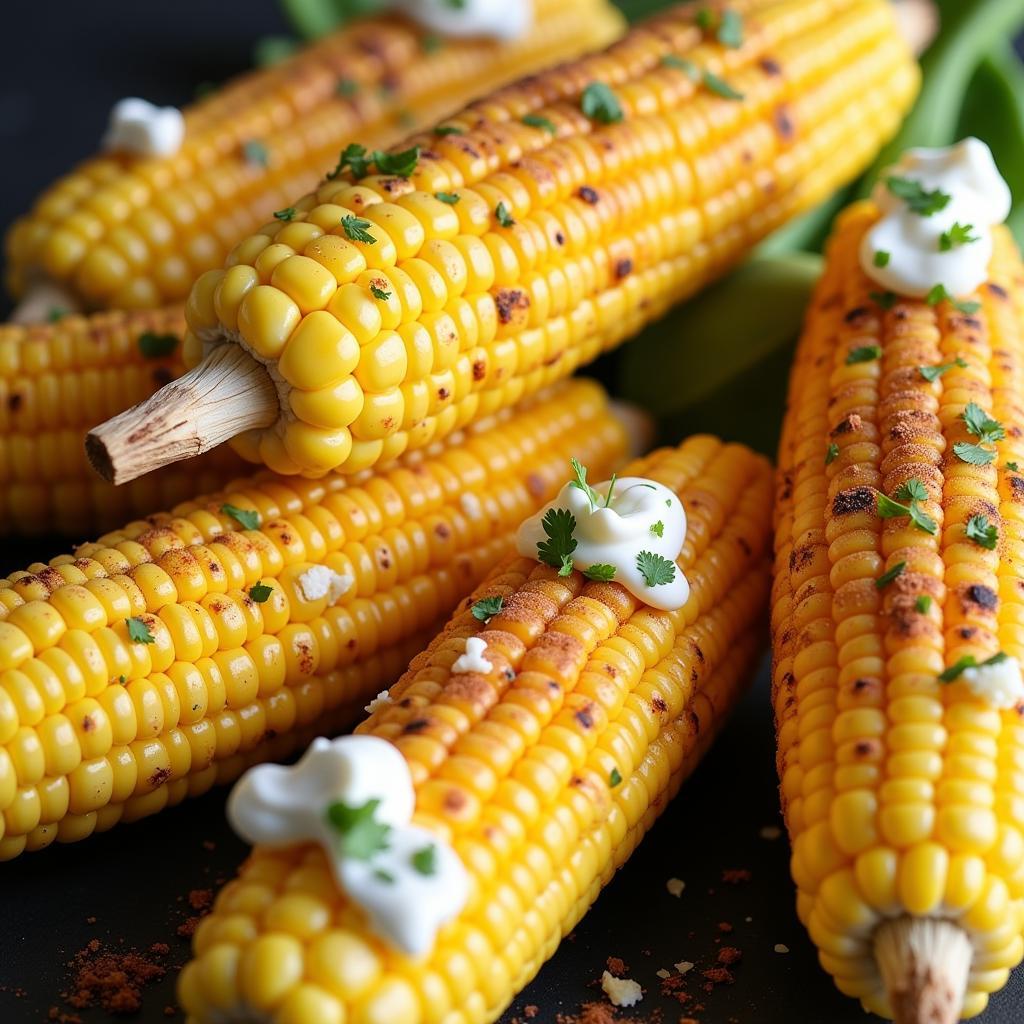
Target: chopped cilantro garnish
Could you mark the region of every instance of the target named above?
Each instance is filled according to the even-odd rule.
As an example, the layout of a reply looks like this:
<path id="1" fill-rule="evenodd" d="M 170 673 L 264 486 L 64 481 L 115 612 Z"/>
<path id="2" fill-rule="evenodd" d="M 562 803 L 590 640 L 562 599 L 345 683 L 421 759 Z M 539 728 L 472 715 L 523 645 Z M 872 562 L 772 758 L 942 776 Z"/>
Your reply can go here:
<path id="1" fill-rule="evenodd" d="M 389 825 L 379 822 L 375 818 L 375 814 L 380 804 L 380 799 L 371 799 L 359 806 L 352 806 L 340 801 L 329 804 L 326 811 L 327 821 L 340 835 L 340 848 L 343 855 L 358 860 L 369 860 L 375 854 L 388 848 L 387 838 L 391 830 Z"/>
<path id="2" fill-rule="evenodd" d="M 971 465 L 980 466 L 988 465 L 995 460 L 996 453 L 983 447 L 979 444 L 973 444 L 969 442 L 956 442 L 953 447 L 955 455 L 962 461 Z"/>
<path id="3" fill-rule="evenodd" d="M 661 63 L 665 66 L 684 72 L 693 82 L 699 82 L 701 78 L 701 74 L 700 70 L 694 62 L 685 58 L 680 57 L 674 54 L 668 54 L 662 57 Z"/>
<path id="4" fill-rule="evenodd" d="M 976 403 L 972 402 L 965 407 L 961 417 L 968 432 L 979 439 L 977 443 L 959 442 L 954 444 L 954 453 L 963 461 L 969 464 L 979 466 L 988 465 L 996 459 L 996 452 L 985 445 L 992 445 L 1006 437 L 1003 425 L 992 418 Z"/>
<path id="5" fill-rule="evenodd" d="M 906 561 L 901 561 L 894 564 L 892 568 L 875 580 L 875 585 L 878 590 L 882 590 L 890 584 L 905 571 L 906 565 Z"/>
<path id="6" fill-rule="evenodd" d="M 503 598 L 500 595 L 483 598 L 477 601 L 472 605 L 471 610 L 472 615 L 477 619 L 485 623 L 489 621 L 491 617 L 499 613 L 503 606 Z"/>
<path id="7" fill-rule="evenodd" d="M 456 193 L 442 191 L 434 194 L 436 199 L 448 205 L 455 205 L 459 203 L 461 197 Z"/>
<path id="8" fill-rule="evenodd" d="M 743 22 L 741 14 L 737 11 L 732 9 L 727 9 L 722 12 L 717 33 L 717 41 L 730 48 L 739 48 L 743 42 Z"/>
<path id="9" fill-rule="evenodd" d="M 875 291 L 869 292 L 869 298 L 877 304 L 882 310 L 889 310 L 893 308 L 898 298 L 896 294 L 890 291 L 881 292 Z"/>
<path id="10" fill-rule="evenodd" d="M 897 489 L 895 496 L 898 501 L 926 501 L 928 498 L 928 493 L 923 483 L 918 478 L 910 478 Z"/>
<path id="11" fill-rule="evenodd" d="M 723 98 L 734 100 L 743 100 L 744 94 L 738 91 L 726 81 L 708 70 L 704 70 L 703 75 L 703 83 L 710 91 Z"/>
<path id="12" fill-rule="evenodd" d="M 622 776 L 617 767 L 613 767 L 610 772 L 609 777 L 609 787 L 614 788 L 621 784 L 622 780 Z"/>
<path id="13" fill-rule="evenodd" d="M 269 599 L 274 587 L 261 581 L 251 587 L 249 591 L 249 596 L 255 603 L 264 603 Z"/>
<path id="14" fill-rule="evenodd" d="M 621 122 L 624 116 L 621 105 L 616 95 L 609 86 L 601 82 L 592 82 L 583 91 L 581 99 L 581 108 L 585 116 L 604 124 L 611 124 Z"/>
<path id="15" fill-rule="evenodd" d="M 888 251 L 878 250 L 874 252 L 873 261 L 873 266 L 881 268 L 886 267 L 890 261 L 891 255 Z"/>
<path id="16" fill-rule="evenodd" d="M 881 355 L 881 347 L 877 345 L 871 345 L 869 346 L 862 346 L 852 349 L 848 354 L 845 361 L 847 366 L 877 360 Z"/>
<path id="17" fill-rule="evenodd" d="M 930 305 L 936 305 L 943 301 L 948 301 L 960 312 L 966 315 L 970 315 L 980 310 L 980 303 L 975 301 L 959 301 L 952 297 L 943 284 L 938 283 L 927 293 L 926 302 Z"/>
<path id="18" fill-rule="evenodd" d="M 54 306 L 49 309 L 47 315 L 47 321 L 50 323 L 56 323 L 67 315 L 67 310 L 61 307 Z"/>
<path id="19" fill-rule="evenodd" d="M 583 571 L 583 575 L 587 578 L 599 582 L 609 582 L 614 579 L 616 572 L 615 566 L 608 564 L 601 563 L 592 565 Z"/>
<path id="20" fill-rule="evenodd" d="M 1017 461 L 1007 461 L 1004 468 L 1010 471 L 1017 472 L 1019 467 Z"/>
<path id="21" fill-rule="evenodd" d="M 664 523 L 660 520 L 650 526 L 650 532 L 659 537 L 663 537 L 664 533 Z"/>
<path id="22" fill-rule="evenodd" d="M 946 207 L 951 199 L 950 195 L 937 189 L 930 191 L 925 189 L 921 182 L 914 179 L 896 176 L 891 176 L 885 179 L 886 186 L 891 194 L 904 201 L 912 212 L 924 217 L 930 216 Z"/>
<path id="23" fill-rule="evenodd" d="M 359 91 L 359 84 L 354 80 L 347 78 L 341 78 L 338 82 L 335 88 L 336 94 L 344 98 L 350 98 L 356 95 Z"/>
<path id="24" fill-rule="evenodd" d="M 373 877 L 384 884 L 394 884 L 396 880 L 394 875 L 382 868 L 378 868 L 373 870 Z"/>
<path id="25" fill-rule="evenodd" d="M 260 517 L 258 512 L 254 510 L 243 509 L 234 505 L 229 503 L 224 503 L 220 508 L 221 513 L 226 515 L 237 521 L 244 529 L 253 530 L 258 529 Z"/>
<path id="26" fill-rule="evenodd" d="M 132 616 L 126 619 L 127 631 L 130 640 L 137 643 L 150 644 L 154 643 L 155 639 L 148 626 L 141 618 Z"/>
<path id="27" fill-rule="evenodd" d="M 1000 652 L 979 663 L 973 655 L 967 655 L 959 659 L 956 663 L 938 675 L 938 679 L 943 682 L 953 682 L 968 668 L 986 666 L 998 664 L 1006 660 L 1008 656 L 1004 652 Z"/>
<path id="28" fill-rule="evenodd" d="M 376 238 L 366 230 L 371 227 L 371 222 L 350 214 L 343 217 L 339 223 L 350 240 L 369 244 L 376 244 Z"/>
<path id="29" fill-rule="evenodd" d="M 604 508 L 609 508 L 612 503 L 614 490 L 617 479 L 617 473 L 613 472 L 604 503 Z"/>
<path id="30" fill-rule="evenodd" d="M 570 572 L 571 570 L 571 556 L 577 545 L 573 535 L 576 525 L 576 519 L 568 509 L 550 508 L 543 518 L 542 527 L 548 539 L 538 542 L 538 558 L 542 562 L 561 571 L 565 568 L 567 558 Z"/>
<path id="31" fill-rule="evenodd" d="M 443 47 L 443 41 L 441 37 L 433 33 L 428 33 L 423 36 L 421 40 L 421 47 L 424 53 L 429 54 L 435 53 Z"/>
<path id="32" fill-rule="evenodd" d="M 381 301 L 386 301 L 390 298 L 392 293 L 386 289 L 381 287 L 377 281 L 370 281 L 370 291 L 373 297 Z"/>
<path id="33" fill-rule="evenodd" d="M 587 481 L 587 468 L 580 463 L 577 459 L 571 458 L 570 463 L 574 478 L 570 483 L 570 486 L 583 492 L 587 497 L 592 508 L 596 508 L 600 502 L 600 496 L 590 486 Z"/>
<path id="34" fill-rule="evenodd" d="M 122 673 L 119 677 L 119 681 L 120 685 L 124 686 L 128 683 L 127 677 Z"/>
<path id="35" fill-rule="evenodd" d="M 893 499 L 879 492 L 877 503 L 877 513 L 882 518 L 892 518 L 902 516 L 908 516 L 913 524 L 919 529 L 933 535 L 937 533 L 938 528 L 937 523 L 920 508 L 918 501 L 923 500 L 913 495 L 923 493 L 927 494 L 920 481 L 912 480 L 901 486 L 898 495 L 909 500 L 909 505 Z"/>
<path id="36" fill-rule="evenodd" d="M 296 209 L 292 207 L 273 212 L 274 218 L 281 221 L 290 222 L 294 217 L 296 213 Z"/>
<path id="37" fill-rule="evenodd" d="M 266 145 L 257 140 L 250 140 L 243 143 L 242 150 L 244 162 L 266 168 L 269 162 L 269 155 Z"/>
<path id="38" fill-rule="evenodd" d="M 504 201 L 500 201 L 495 208 L 495 215 L 501 227 L 510 227 L 514 225 L 515 221 Z"/>
<path id="39" fill-rule="evenodd" d="M 553 122 L 547 118 L 536 114 L 528 114 L 522 117 L 522 122 L 529 126 L 541 129 L 553 135 L 557 134 L 557 128 Z"/>
<path id="40" fill-rule="evenodd" d="M 987 515 L 977 514 L 970 517 L 966 524 L 965 532 L 968 539 L 988 550 L 995 550 L 998 540 L 998 530 L 996 526 L 988 521 Z"/>
<path id="41" fill-rule="evenodd" d="M 460 135 L 464 134 L 463 128 L 453 125 L 438 125 L 433 130 L 435 135 L 443 137 L 445 136 Z"/>
<path id="42" fill-rule="evenodd" d="M 958 356 L 955 360 L 949 363 L 933 366 L 919 366 L 918 369 L 920 374 L 926 381 L 933 382 L 947 372 L 955 367 L 963 368 L 967 368 L 968 364 L 963 358 Z"/>
<path id="43" fill-rule="evenodd" d="M 420 149 L 417 145 L 406 150 L 392 154 L 377 150 L 374 155 L 374 160 L 380 174 L 391 175 L 407 178 L 415 171 L 420 155 Z"/>
<path id="44" fill-rule="evenodd" d="M 635 565 L 649 587 L 664 585 L 671 583 L 675 577 L 676 567 L 673 562 L 654 553 L 647 551 L 642 551 L 638 554 Z"/>
<path id="45" fill-rule="evenodd" d="M 329 179 L 335 179 L 346 169 L 350 169 L 355 178 L 361 178 L 367 175 L 372 159 L 365 147 L 356 143 L 350 143 L 341 151 L 337 165 L 328 176 Z"/>
<path id="46" fill-rule="evenodd" d="M 702 8 L 697 11 L 695 19 L 698 26 L 703 30 L 707 31 L 714 27 L 715 21 L 715 14 L 710 8 Z"/>
<path id="47" fill-rule="evenodd" d="M 825 465 L 828 466 L 839 456 L 840 452 L 839 446 L 833 442 L 828 445 L 825 457 Z"/>
<path id="48" fill-rule="evenodd" d="M 939 251 L 949 251 L 959 246 L 976 242 L 980 239 L 976 236 L 970 234 L 975 227 L 971 224 L 961 224 L 956 222 L 939 236 Z"/>
<path id="49" fill-rule="evenodd" d="M 178 344 L 178 337 L 173 334 L 161 334 L 148 331 L 142 333 L 138 339 L 139 350 L 143 357 L 149 359 L 161 358 L 173 354 Z"/>
<path id="50" fill-rule="evenodd" d="M 436 874 L 438 870 L 437 861 L 437 849 L 435 845 L 431 844 L 413 853 L 411 860 L 413 868 L 420 874 L 427 876 L 431 876 Z"/>
<path id="51" fill-rule="evenodd" d="M 930 610 L 932 603 L 932 597 L 929 595 L 919 595 L 916 599 L 915 604 L 915 608 L 918 613 L 927 614 Z"/>

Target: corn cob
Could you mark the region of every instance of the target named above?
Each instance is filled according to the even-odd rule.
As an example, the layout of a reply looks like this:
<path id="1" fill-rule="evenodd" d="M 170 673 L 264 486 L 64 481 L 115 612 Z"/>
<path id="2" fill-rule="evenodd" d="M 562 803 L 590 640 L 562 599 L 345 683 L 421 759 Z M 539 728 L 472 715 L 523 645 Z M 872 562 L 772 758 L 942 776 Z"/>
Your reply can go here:
<path id="1" fill-rule="evenodd" d="M 93 535 L 132 518 L 175 505 L 196 494 L 222 489 L 225 482 L 243 472 L 246 464 L 225 447 L 201 456 L 184 467 L 171 467 L 122 487 L 112 487 L 100 479 L 88 464 L 81 440 L 90 425 L 141 400 L 184 371 L 179 347 L 185 324 L 179 307 L 166 310 L 99 313 L 86 318 L 70 314 L 54 324 L 28 326 L 0 325 L 0 532 L 21 535 L 53 532 L 79 537 Z"/>
<path id="2" fill-rule="evenodd" d="M 429 125 L 470 96 L 478 95 L 521 74 L 607 43 L 621 31 L 621 18 L 605 0 L 537 0 L 534 27 L 521 40 L 501 45 L 483 40 L 443 41 L 397 17 L 366 19 L 332 35 L 279 65 L 238 78 L 187 109 L 185 140 L 176 155 L 149 159 L 109 153 L 90 159 L 42 194 L 29 214 L 15 223 L 7 238 L 8 287 L 19 297 L 41 277 L 64 288 L 70 302 L 89 308 L 153 307 L 184 299 L 197 274 L 221 264 L 230 247 L 294 197 L 310 189 L 336 160 L 339 147 L 357 135 L 376 146 L 391 143 L 413 127 Z"/>
<path id="3" fill-rule="evenodd" d="M 508 549 L 513 525 L 553 496 L 567 461 L 569 436 L 606 470 L 623 454 L 624 437 L 595 384 L 577 380 L 455 444 L 359 484 L 334 476 L 318 484 L 299 485 L 264 473 L 81 546 L 74 553 L 0 580 L 0 859 L 139 818 L 235 777 L 248 763 L 294 750 L 311 729 L 337 728 L 402 670 L 410 640 L 436 624 Z M 325 566 L 349 580 L 349 589 L 336 605 L 307 593 L 305 575 L 312 566 Z M 259 526 L 245 529 L 250 513 Z"/>
<path id="4" fill-rule="evenodd" d="M 455 134 L 416 136 L 420 157 L 408 176 L 339 174 L 296 203 L 292 222 L 269 224 L 234 248 L 227 268 L 200 277 L 187 304 L 186 361 L 199 366 L 168 392 L 94 431 L 89 444 L 95 466 L 118 483 L 233 437 L 242 456 L 284 473 L 354 472 L 417 447 L 558 378 L 625 338 L 738 259 L 755 241 L 853 175 L 892 132 L 916 90 L 918 72 L 882 0 L 752 0 L 743 4 L 746 38 L 736 50 L 704 37 L 691 7 L 673 8 L 607 50 L 504 89 L 448 121 Z"/>
<path id="5" fill-rule="evenodd" d="M 258 1019 L 269 1024 L 434 1024 L 441 1021 L 477 1024 L 494 1021 L 570 931 L 631 852 L 698 760 L 745 686 L 761 644 L 761 614 L 768 587 L 768 525 L 762 512 L 772 489 L 768 464 L 747 450 L 702 436 L 639 461 L 630 471 L 675 488 L 687 511 L 689 534 L 679 560 L 692 586 L 689 602 L 676 612 L 659 612 L 637 601 L 617 583 L 588 583 L 577 570 L 563 578 L 549 567 L 514 555 L 500 565 L 473 596 L 502 596 L 503 607 L 484 627 L 465 604 L 390 692 L 392 700 L 356 730 L 394 742 L 408 764 L 416 790 L 415 822 L 451 842 L 472 878 L 470 900 L 459 917 L 439 932 L 434 950 L 418 962 L 399 955 L 368 932 L 364 916 L 335 886 L 320 845 L 304 844 L 282 850 L 257 849 L 195 933 L 195 959 L 182 973 L 179 994 L 190 1023 Z M 452 673 L 456 657 L 473 634 L 486 640 L 491 673 Z"/>
<path id="6" fill-rule="evenodd" d="M 794 368 L 779 462 L 773 611 L 773 693 L 782 802 L 792 843 L 798 911 L 838 987 L 876 1013 L 906 1022 L 956 1020 L 979 1013 L 1024 954 L 1024 726 L 1018 710 L 1001 711 L 975 697 L 964 681 L 944 682 L 938 677 L 965 656 L 1024 655 L 1020 599 L 1024 446 L 1024 270 L 1006 228 L 997 229 L 989 279 L 973 297 L 979 309 L 955 305 L 883 296 L 859 265 L 860 242 L 879 212 L 867 202 L 844 213 L 828 249 L 826 270 L 813 302 Z M 962 414 L 972 401 L 1003 423 L 1007 436 L 989 465 L 971 465 L 953 447 L 973 441 Z M 935 530 L 906 516 L 881 518 L 878 505 L 919 480 L 917 511 L 934 520 Z"/>

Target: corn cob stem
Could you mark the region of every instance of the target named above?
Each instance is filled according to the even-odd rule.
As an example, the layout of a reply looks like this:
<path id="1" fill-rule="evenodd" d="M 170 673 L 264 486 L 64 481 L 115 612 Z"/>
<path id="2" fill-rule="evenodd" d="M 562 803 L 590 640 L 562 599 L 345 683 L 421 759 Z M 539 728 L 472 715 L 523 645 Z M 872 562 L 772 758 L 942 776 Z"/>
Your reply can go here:
<path id="1" fill-rule="evenodd" d="M 876 958 L 896 1024 L 954 1024 L 960 1017 L 972 956 L 971 944 L 964 930 L 952 922 L 940 919 L 903 916 L 880 925 L 874 940 Z"/>
<path id="2" fill-rule="evenodd" d="M 85 441 L 87 456 L 94 467 L 107 481 L 120 485 L 150 472 L 155 465 L 166 465 L 205 453 L 244 430 L 269 426 L 279 415 L 279 399 L 270 373 L 241 347 L 219 345 L 200 364 L 146 400 L 91 431 Z"/>

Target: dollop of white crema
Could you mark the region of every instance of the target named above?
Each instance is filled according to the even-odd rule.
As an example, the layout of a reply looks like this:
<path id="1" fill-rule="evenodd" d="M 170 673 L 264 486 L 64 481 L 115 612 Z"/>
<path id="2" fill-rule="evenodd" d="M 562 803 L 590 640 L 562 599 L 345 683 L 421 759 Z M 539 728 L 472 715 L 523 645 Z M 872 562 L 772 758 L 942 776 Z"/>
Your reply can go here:
<path id="1" fill-rule="evenodd" d="M 460 4 L 454 4 L 449 0 L 391 0 L 390 6 L 432 30 L 450 36 L 462 37 L 477 36 L 489 36 L 502 40 L 510 40 L 523 37 L 533 25 L 534 10 L 531 0 L 465 0 Z"/>
<path id="2" fill-rule="evenodd" d="M 987 144 L 971 136 L 950 147 L 908 149 L 897 164 L 883 172 L 872 196 L 883 215 L 863 237 L 859 260 L 866 274 L 887 290 L 910 297 L 924 297 L 940 283 L 952 297 L 968 295 L 986 281 L 993 248 L 992 227 L 1004 221 L 1012 207 L 1009 187 L 1000 174 Z M 926 216 L 913 212 L 907 202 L 893 194 L 886 182 L 891 176 L 919 182 L 926 191 L 937 190 L 951 197 L 944 208 Z M 956 224 L 971 227 L 970 235 L 978 240 L 943 250 L 940 239 Z"/>
<path id="3" fill-rule="evenodd" d="M 611 481 L 591 487 L 600 500 L 593 503 L 587 493 L 572 483 L 566 484 L 555 499 L 523 523 L 517 534 L 517 550 L 522 556 L 538 558 L 538 544 L 548 539 L 542 521 L 550 508 L 569 509 L 576 523 L 573 535 L 577 545 L 571 554 L 574 569 L 585 570 L 596 565 L 610 565 L 615 567 L 614 580 L 647 605 L 664 610 L 674 610 L 684 606 L 689 596 L 689 584 L 677 565 L 671 582 L 650 587 L 637 564 L 641 552 L 650 552 L 674 563 L 682 548 L 686 533 L 686 515 L 681 503 L 672 491 L 659 483 L 643 478 L 625 477 L 615 481 L 611 504 L 605 507 Z M 660 535 L 655 530 L 660 522 Z"/>
<path id="4" fill-rule="evenodd" d="M 1013 708 L 1024 701 L 1024 679 L 1019 661 L 1013 657 L 1007 657 L 998 661 L 965 668 L 961 677 L 973 694 L 996 708 L 1003 709 Z"/>
<path id="5" fill-rule="evenodd" d="M 322 845 L 338 884 L 352 902 L 364 909 L 374 933 L 409 955 L 420 956 L 432 950 L 440 926 L 458 916 L 469 895 L 470 883 L 467 871 L 454 850 L 428 830 L 410 823 L 415 809 L 415 792 L 406 760 L 394 746 L 381 738 L 355 735 L 334 739 L 317 738 L 295 766 L 262 765 L 249 770 L 236 784 L 227 803 L 227 816 L 234 830 L 248 842 L 276 848 L 312 841 Z M 344 856 L 340 834 L 328 817 L 328 806 L 340 802 L 351 808 L 362 808 L 371 800 L 380 801 L 373 813 L 374 821 L 387 826 L 386 847 L 366 859 Z M 422 853 L 432 849 L 426 860 L 431 870 L 425 873 Z"/>
<path id="6" fill-rule="evenodd" d="M 121 100 L 112 108 L 107 129 L 102 141 L 102 148 L 108 151 L 126 153 L 142 157 L 161 157 L 172 156 L 179 151 L 185 136 L 185 121 L 182 112 L 173 106 L 159 107 L 142 98 L 126 98 Z"/>

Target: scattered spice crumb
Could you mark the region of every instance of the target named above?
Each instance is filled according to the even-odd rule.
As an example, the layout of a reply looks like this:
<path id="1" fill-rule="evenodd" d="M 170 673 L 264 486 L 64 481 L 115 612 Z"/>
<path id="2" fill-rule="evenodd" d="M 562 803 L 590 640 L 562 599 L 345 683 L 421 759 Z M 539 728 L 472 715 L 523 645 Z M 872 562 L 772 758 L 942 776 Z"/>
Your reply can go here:
<path id="1" fill-rule="evenodd" d="M 539 1014 L 539 1008 L 535 1005 L 531 1004 L 524 1007 L 524 1016 L 528 1019 L 533 1019 Z"/>
<path id="2" fill-rule="evenodd" d="M 69 964 L 71 983 L 68 993 L 61 993 L 66 1003 L 75 1009 L 85 1009 L 97 1006 L 111 1014 L 129 1014 L 138 1012 L 142 1005 L 142 987 L 163 977 L 166 973 L 167 967 L 153 958 L 164 956 L 170 950 L 166 944 L 156 943 L 146 954 L 133 950 L 113 950 L 94 938 L 73 957 Z M 58 1010 L 56 1021 L 61 1020 Z"/>
<path id="3" fill-rule="evenodd" d="M 752 877 L 751 871 L 747 869 L 727 869 L 722 871 L 722 882 L 734 885 L 749 882 Z"/>
<path id="4" fill-rule="evenodd" d="M 666 887 L 669 894 L 675 897 L 680 897 L 685 888 L 685 882 L 677 878 L 671 878 L 666 882 Z"/>
<path id="5" fill-rule="evenodd" d="M 720 964 L 727 965 L 732 965 L 739 961 L 742 957 L 742 952 L 738 947 L 724 946 L 718 952 L 717 960 Z"/>
<path id="6" fill-rule="evenodd" d="M 702 971 L 702 975 L 706 980 L 706 984 L 703 986 L 705 991 L 710 992 L 716 985 L 723 984 L 732 984 L 734 980 L 732 973 L 726 967 L 711 967 Z"/>
<path id="7" fill-rule="evenodd" d="M 629 967 L 622 959 L 618 957 L 611 956 L 607 958 L 606 965 L 608 971 L 614 976 L 620 978 L 629 973 Z"/>
<path id="8" fill-rule="evenodd" d="M 774 947 L 774 952 L 781 954 L 786 954 L 790 952 L 789 946 L 781 943 L 777 943 Z"/>
<path id="9" fill-rule="evenodd" d="M 96 924 L 97 920 L 97 916 L 88 916 L 85 920 L 88 925 L 92 925 Z"/>
<path id="10" fill-rule="evenodd" d="M 213 893 L 212 889 L 194 889 L 189 892 L 187 898 L 189 905 L 193 910 L 200 911 L 208 910 L 212 904 L 213 900 Z"/>
<path id="11" fill-rule="evenodd" d="M 164 1007 L 163 1013 L 165 1017 L 170 1017 L 175 1016 L 177 1012 L 175 1007 L 169 1005 Z"/>
<path id="12" fill-rule="evenodd" d="M 719 931 L 726 934 L 731 933 L 734 929 L 732 924 L 726 921 L 722 921 L 718 923 L 717 927 Z"/>
<path id="13" fill-rule="evenodd" d="M 774 841 L 780 838 L 782 834 L 782 829 L 777 826 L 771 825 L 760 828 L 759 834 L 761 838 L 770 841 Z"/>

